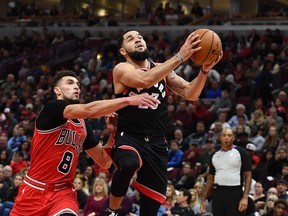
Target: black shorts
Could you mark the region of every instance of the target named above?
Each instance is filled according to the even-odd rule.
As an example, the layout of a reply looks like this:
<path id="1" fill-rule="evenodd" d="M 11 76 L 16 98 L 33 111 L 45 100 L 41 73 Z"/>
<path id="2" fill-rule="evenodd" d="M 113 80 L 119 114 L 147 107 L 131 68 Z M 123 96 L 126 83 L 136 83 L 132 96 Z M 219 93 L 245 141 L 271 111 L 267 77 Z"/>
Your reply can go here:
<path id="1" fill-rule="evenodd" d="M 243 195 L 243 191 L 241 186 L 223 186 L 215 185 L 214 187 L 213 185 L 212 198 L 212 212 L 214 216 L 240 216 L 244 216 L 244 212 L 240 212 L 238 209 L 239 205 L 239 203 Z"/>
<path id="2" fill-rule="evenodd" d="M 139 157 L 141 167 L 137 170 L 137 177 L 136 181 L 134 185 L 136 189 L 148 196 L 160 202 L 160 203 L 164 203 L 166 198 L 167 180 L 167 173 L 168 151 L 168 145 L 166 140 L 164 137 L 138 136 L 133 135 L 122 132 L 119 132 L 116 137 L 115 142 L 115 149 L 112 151 L 117 151 L 118 148 L 130 150 L 134 151 Z"/>

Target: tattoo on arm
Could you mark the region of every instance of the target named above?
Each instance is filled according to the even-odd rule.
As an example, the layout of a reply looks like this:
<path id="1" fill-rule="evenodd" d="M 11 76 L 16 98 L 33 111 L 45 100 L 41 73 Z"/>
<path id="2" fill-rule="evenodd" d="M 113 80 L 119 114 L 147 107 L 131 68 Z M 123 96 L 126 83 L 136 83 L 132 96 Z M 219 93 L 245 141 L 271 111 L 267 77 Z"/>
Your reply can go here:
<path id="1" fill-rule="evenodd" d="M 185 91 L 185 87 L 184 82 L 182 82 L 183 77 L 177 76 L 177 74 L 173 71 L 171 74 L 170 78 L 169 79 L 169 88 L 175 92 L 176 92 L 181 96 L 183 96 Z"/>

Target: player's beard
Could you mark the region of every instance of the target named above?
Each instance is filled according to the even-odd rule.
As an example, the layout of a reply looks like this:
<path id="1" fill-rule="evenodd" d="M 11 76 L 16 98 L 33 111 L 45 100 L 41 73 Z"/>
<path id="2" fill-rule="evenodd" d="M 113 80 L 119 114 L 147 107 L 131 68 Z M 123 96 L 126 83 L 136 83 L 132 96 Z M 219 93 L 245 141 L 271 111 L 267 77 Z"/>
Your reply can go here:
<path id="1" fill-rule="evenodd" d="M 144 49 L 146 50 L 140 52 L 138 51 L 128 52 L 127 50 L 127 53 L 130 57 L 132 60 L 138 61 L 142 61 L 146 60 L 149 56 L 149 52 L 148 49 Z"/>

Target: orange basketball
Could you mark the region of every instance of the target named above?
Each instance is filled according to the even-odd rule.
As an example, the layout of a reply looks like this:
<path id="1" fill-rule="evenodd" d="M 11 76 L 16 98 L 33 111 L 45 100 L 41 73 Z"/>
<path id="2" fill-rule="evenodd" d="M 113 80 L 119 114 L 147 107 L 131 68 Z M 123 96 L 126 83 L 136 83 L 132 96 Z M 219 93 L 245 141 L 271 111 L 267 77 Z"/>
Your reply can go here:
<path id="1" fill-rule="evenodd" d="M 222 45 L 220 37 L 213 31 L 209 29 L 199 29 L 194 32 L 199 35 L 199 39 L 201 39 L 201 42 L 196 46 L 198 47 L 202 47 L 202 49 L 201 50 L 194 53 L 190 56 L 190 58 L 195 64 L 204 65 L 208 65 L 218 58 L 217 57 L 220 55 L 222 49 Z"/>

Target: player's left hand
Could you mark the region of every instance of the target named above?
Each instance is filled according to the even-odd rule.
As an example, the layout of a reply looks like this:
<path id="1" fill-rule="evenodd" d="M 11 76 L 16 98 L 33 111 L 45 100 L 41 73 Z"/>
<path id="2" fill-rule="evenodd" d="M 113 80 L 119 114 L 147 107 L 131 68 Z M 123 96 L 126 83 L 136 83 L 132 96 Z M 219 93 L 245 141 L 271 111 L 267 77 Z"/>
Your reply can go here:
<path id="1" fill-rule="evenodd" d="M 248 196 L 247 198 L 243 197 L 242 197 L 241 201 L 240 199 L 238 210 L 241 212 L 242 212 L 246 210 L 248 206 Z"/>
<path id="2" fill-rule="evenodd" d="M 202 71 L 208 72 L 220 61 L 223 56 L 223 51 L 221 51 L 220 56 L 219 54 L 218 58 L 208 65 L 202 65 Z"/>
<path id="3" fill-rule="evenodd" d="M 118 114 L 114 112 L 112 113 L 111 113 L 105 116 L 105 120 L 107 128 L 108 129 L 110 133 L 115 133 L 117 127 L 118 119 Z"/>

